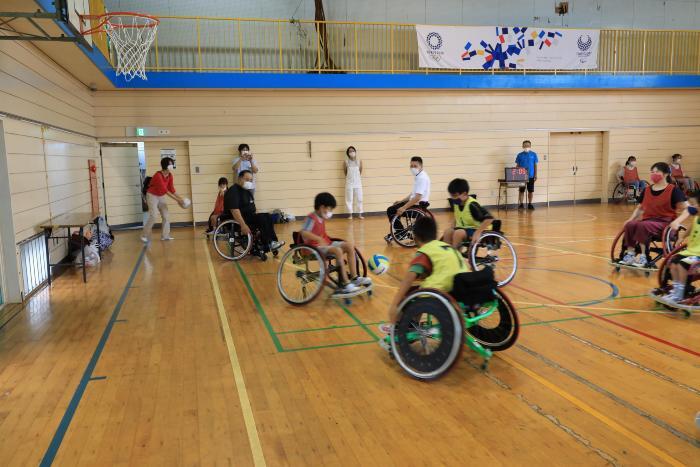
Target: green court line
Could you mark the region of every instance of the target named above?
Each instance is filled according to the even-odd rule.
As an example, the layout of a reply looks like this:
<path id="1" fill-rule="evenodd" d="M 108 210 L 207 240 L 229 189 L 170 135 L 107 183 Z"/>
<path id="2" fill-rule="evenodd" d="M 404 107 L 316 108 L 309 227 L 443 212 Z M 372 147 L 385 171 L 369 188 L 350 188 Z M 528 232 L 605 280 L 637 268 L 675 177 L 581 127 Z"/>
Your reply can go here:
<path id="1" fill-rule="evenodd" d="M 371 331 L 367 325 L 360 320 L 346 307 L 337 299 L 336 302 L 350 318 L 354 321 L 369 335 L 375 340 L 373 341 L 378 341 L 379 337 Z"/>
<path id="2" fill-rule="evenodd" d="M 249 295 L 252 299 L 256 307 L 258 312 L 261 317 L 268 332 L 269 333 L 278 352 L 284 352 L 285 350 L 281 343 L 272 326 L 262 306 L 250 284 L 246 274 L 237 262 L 234 263 L 248 291 Z"/>
<path id="3" fill-rule="evenodd" d="M 284 331 L 275 332 L 278 335 L 291 334 L 298 333 L 313 332 L 331 330 L 347 328 L 356 327 L 361 326 L 358 324 L 352 324 L 348 325 L 335 325 L 327 327 L 313 328 L 306 328 Z M 384 323 L 384 320 L 379 322 L 369 323 L 363 323 L 367 326 L 376 325 Z"/>
<path id="4" fill-rule="evenodd" d="M 358 341 L 343 343 L 331 344 L 315 346 L 294 348 L 288 348 L 283 350 L 284 353 L 293 352 L 311 350 L 324 349 L 329 348 L 342 347 L 354 345 L 358 345 L 374 343 L 377 341 L 375 340 L 370 340 L 368 341 Z"/>

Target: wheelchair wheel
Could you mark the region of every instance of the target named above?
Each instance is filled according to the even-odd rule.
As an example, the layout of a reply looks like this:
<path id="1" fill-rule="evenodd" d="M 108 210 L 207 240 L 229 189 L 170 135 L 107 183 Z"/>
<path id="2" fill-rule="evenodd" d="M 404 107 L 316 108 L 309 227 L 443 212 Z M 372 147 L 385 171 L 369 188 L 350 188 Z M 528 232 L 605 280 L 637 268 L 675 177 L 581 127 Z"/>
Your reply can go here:
<path id="1" fill-rule="evenodd" d="M 495 291 L 498 301 L 498 309 L 492 315 L 477 322 L 477 324 L 466 329 L 469 334 L 483 346 L 494 351 L 500 351 L 510 348 L 516 341 L 519 334 L 519 319 L 515 308 L 505 294 L 500 290 Z"/>
<path id="2" fill-rule="evenodd" d="M 624 227 L 617 235 L 613 241 L 611 248 L 610 257 L 612 262 L 618 262 L 623 258 L 624 254 Z M 619 246 L 619 251 L 617 250 Z"/>
<path id="3" fill-rule="evenodd" d="M 463 348 L 463 319 L 450 300 L 438 292 L 428 291 L 421 291 L 407 297 L 399 307 L 400 316 L 392 331 L 391 338 L 393 355 L 403 370 L 416 379 L 425 380 L 433 380 L 445 374 L 457 360 Z"/>
<path id="4" fill-rule="evenodd" d="M 662 288 L 669 284 L 671 280 L 671 276 L 669 268 L 670 264 L 671 258 L 675 255 L 680 251 L 685 248 L 685 244 L 679 244 L 670 252 L 664 256 L 663 261 L 659 264 L 658 279 L 659 287 Z"/>
<path id="5" fill-rule="evenodd" d="M 663 247 L 663 254 L 666 255 L 670 252 L 674 250 L 678 241 L 679 233 L 687 228 L 681 225 L 677 231 L 671 229 L 668 225 L 664 230 L 662 235 Z"/>
<path id="6" fill-rule="evenodd" d="M 620 203 L 627 200 L 627 185 L 623 182 L 619 182 L 615 187 L 612 194 L 612 198 L 614 203 Z"/>
<path id="7" fill-rule="evenodd" d="M 363 277 L 367 277 L 367 266 L 366 262 L 359 249 L 355 248 L 355 257 L 356 269 L 359 276 Z M 331 241 L 344 241 L 343 239 L 337 238 L 331 238 Z"/>
<path id="8" fill-rule="evenodd" d="M 322 291 L 327 274 L 325 260 L 318 250 L 310 246 L 300 245 L 293 247 L 282 256 L 277 274 L 277 287 L 283 299 L 292 305 L 301 305 L 309 303 L 317 297 Z"/>
<path id="9" fill-rule="evenodd" d="M 515 275 L 517 270 L 517 255 L 513 246 L 510 242 L 503 234 L 493 231 L 483 232 L 477 244 L 473 243 L 469 253 L 470 264 L 474 271 L 482 270 L 486 267 L 491 267 L 494 272 L 494 277 L 497 282 L 498 287 L 502 287 L 511 282 Z"/>
<path id="10" fill-rule="evenodd" d="M 422 208 L 415 208 L 413 207 L 408 209 L 401 215 L 394 216 L 391 222 L 391 234 L 393 239 L 400 245 L 407 248 L 414 247 L 415 245 L 415 241 L 413 235 L 413 225 L 415 224 L 416 220 L 430 214 Z"/>
<path id="11" fill-rule="evenodd" d="M 247 255 L 250 251 L 253 245 L 253 241 L 252 234 L 243 235 L 240 231 L 240 227 L 235 220 L 227 220 L 218 225 L 214 233 L 212 240 L 215 248 L 219 255 L 224 258 L 229 260 L 238 261 Z"/>

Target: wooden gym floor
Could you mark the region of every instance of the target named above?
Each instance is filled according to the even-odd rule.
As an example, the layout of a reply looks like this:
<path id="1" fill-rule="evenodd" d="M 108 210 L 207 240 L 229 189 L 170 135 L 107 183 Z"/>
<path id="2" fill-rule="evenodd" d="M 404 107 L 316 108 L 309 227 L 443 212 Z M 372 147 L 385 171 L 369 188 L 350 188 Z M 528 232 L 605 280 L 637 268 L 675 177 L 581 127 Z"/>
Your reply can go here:
<path id="1" fill-rule="evenodd" d="M 436 382 L 422 383 L 407 377 L 376 343 L 376 324 L 384 319 L 389 301 L 414 251 L 385 246 L 382 238 L 388 225 L 384 217 L 330 221 L 330 234 L 355 240 L 365 254 L 386 253 L 392 261 L 390 274 L 377 278 L 375 295 L 346 306 L 324 298 L 300 309 L 286 305 L 276 290 L 276 262 L 249 258 L 239 263 L 221 261 L 204 240 L 201 229 L 175 229 L 176 241 L 143 247 L 136 231 L 118 233 L 113 249 L 84 285 L 77 272 L 68 272 L 27 302 L 26 308 L 0 330 L 0 465 L 98 465 L 454 465 L 477 464 L 700 465 L 700 434 L 693 421 L 700 408 L 700 316 L 686 318 L 659 310 L 646 295 L 656 280 L 631 271 L 613 272 L 607 261 L 610 244 L 631 206 L 590 206 L 541 208 L 533 213 L 501 212 L 506 234 L 516 245 L 522 263 L 515 281 L 505 289 L 518 308 L 522 326 L 519 344 L 493 358 L 488 373 L 478 370 L 479 360 L 467 350 L 451 373 Z M 278 228 L 281 239 L 289 241 L 295 224 Z M 449 217 L 440 213 L 437 218 L 444 227 Z"/>

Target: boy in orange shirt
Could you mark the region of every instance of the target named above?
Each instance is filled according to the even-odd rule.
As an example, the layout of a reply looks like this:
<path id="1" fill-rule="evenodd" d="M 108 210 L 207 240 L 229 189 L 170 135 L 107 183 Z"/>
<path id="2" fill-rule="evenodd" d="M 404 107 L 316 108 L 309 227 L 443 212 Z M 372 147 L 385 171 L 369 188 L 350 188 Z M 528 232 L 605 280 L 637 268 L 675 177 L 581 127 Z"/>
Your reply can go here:
<path id="1" fill-rule="evenodd" d="M 210 214 L 208 228 L 206 232 L 207 235 L 212 235 L 217 225 L 217 220 L 219 216 L 223 213 L 224 207 L 224 195 L 228 187 L 228 181 L 226 177 L 221 177 L 218 181 L 218 185 L 219 189 L 215 203 L 214 209 L 212 213 Z"/>

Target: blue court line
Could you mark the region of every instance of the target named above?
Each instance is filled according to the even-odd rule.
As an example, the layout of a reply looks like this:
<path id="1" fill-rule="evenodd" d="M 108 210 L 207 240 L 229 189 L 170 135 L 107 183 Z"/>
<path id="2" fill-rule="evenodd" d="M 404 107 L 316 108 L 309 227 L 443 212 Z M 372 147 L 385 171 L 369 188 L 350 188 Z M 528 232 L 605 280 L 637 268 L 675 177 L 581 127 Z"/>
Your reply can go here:
<path id="1" fill-rule="evenodd" d="M 592 275 L 564 270 L 541 268 L 519 268 L 521 269 L 534 270 L 550 272 L 555 272 L 579 276 L 594 280 L 603 283 L 611 288 L 611 294 L 605 298 L 579 303 L 577 301 L 577 306 L 585 307 L 601 303 L 607 300 L 616 298 L 619 294 L 619 288 L 611 282 Z"/>
<path id="2" fill-rule="evenodd" d="M 39 465 L 45 467 L 52 465 L 62 442 L 89 382 L 93 377 L 92 375 L 95 368 L 112 330 L 114 324 L 126 299 L 130 287 L 133 282 L 143 260 L 146 250 L 145 244 L 140 253 L 135 265 L 124 289 L 116 305 L 92 356 L 75 391 L 54 435 Z"/>

